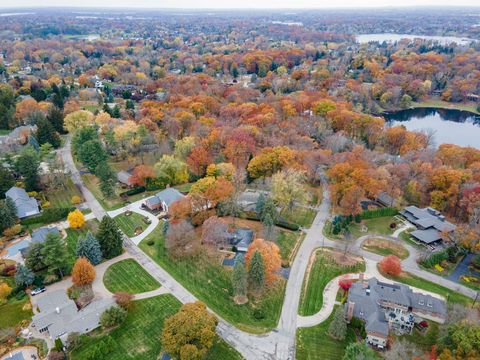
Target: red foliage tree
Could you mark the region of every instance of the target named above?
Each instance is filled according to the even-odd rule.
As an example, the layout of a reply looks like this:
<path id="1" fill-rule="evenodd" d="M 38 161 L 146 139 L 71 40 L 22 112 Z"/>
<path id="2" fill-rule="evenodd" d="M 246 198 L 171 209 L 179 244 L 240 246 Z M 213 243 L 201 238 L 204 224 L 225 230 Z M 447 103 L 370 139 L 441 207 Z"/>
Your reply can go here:
<path id="1" fill-rule="evenodd" d="M 391 275 L 396 276 L 397 276 L 401 273 L 402 269 L 401 266 L 401 262 L 399 258 L 397 256 L 393 255 L 389 255 L 389 256 L 384 257 L 380 263 L 379 262 L 380 268 L 384 273 Z"/>
<path id="2" fill-rule="evenodd" d="M 139 165 L 135 167 L 135 168 L 132 175 L 129 180 L 135 185 L 140 186 L 144 186 L 146 185 L 146 181 L 149 177 L 150 179 L 155 177 L 155 175 L 154 171 L 152 167 L 147 165 Z"/>
<path id="3" fill-rule="evenodd" d="M 339 285 L 344 291 L 346 293 L 349 289 L 352 286 L 353 282 L 351 279 L 345 278 L 341 278 L 338 283 Z"/>

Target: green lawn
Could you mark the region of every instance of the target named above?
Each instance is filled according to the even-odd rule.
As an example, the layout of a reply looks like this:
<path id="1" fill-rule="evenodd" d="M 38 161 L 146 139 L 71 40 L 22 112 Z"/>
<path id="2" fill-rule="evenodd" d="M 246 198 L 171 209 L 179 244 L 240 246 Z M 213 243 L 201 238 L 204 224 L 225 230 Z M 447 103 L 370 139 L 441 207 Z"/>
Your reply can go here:
<path id="1" fill-rule="evenodd" d="M 143 220 L 143 216 L 135 212 L 131 212 L 131 214 L 127 216 L 125 212 L 115 217 L 114 219 L 122 231 L 129 237 L 133 237 L 139 234 L 134 233 L 137 228 L 141 228 L 142 232 L 149 226 Z"/>
<path id="2" fill-rule="evenodd" d="M 296 340 L 296 360 L 312 360 L 316 359 L 321 360 L 340 360 L 343 356 L 345 349 L 350 342 L 355 342 L 355 335 L 352 329 L 349 326 L 348 328 L 345 340 L 341 341 L 331 338 L 327 333 L 329 325 L 333 319 L 335 308 L 328 319 L 322 323 L 316 326 L 307 328 L 301 328 L 297 329 Z"/>
<path id="3" fill-rule="evenodd" d="M 279 234 L 277 238 L 276 244 L 278 245 L 283 263 L 288 264 L 291 260 L 292 252 L 296 246 L 297 242 L 303 240 L 303 235 L 297 232 L 282 230 Z"/>
<path id="4" fill-rule="evenodd" d="M 328 252 L 324 253 L 319 249 L 315 254 L 315 260 L 308 274 L 304 281 L 300 302 L 299 310 L 299 314 L 303 316 L 307 316 L 315 314 L 322 308 L 323 302 L 323 291 L 327 284 L 334 278 L 342 274 L 363 271 L 365 271 L 365 266 L 363 262 L 359 262 L 354 265 L 348 266 L 340 265 L 335 262 L 334 258 L 329 255 Z"/>
<path id="5" fill-rule="evenodd" d="M 166 294 L 147 299 L 134 301 L 132 308 L 129 313 L 125 322 L 119 327 L 114 329 L 106 335 L 89 336 L 83 345 L 69 354 L 72 360 L 78 360 L 89 359 L 88 355 L 92 350 L 100 345 L 109 336 L 115 344 L 111 351 L 105 359 L 126 360 L 134 359 L 137 360 L 146 360 L 157 359 L 162 352 L 161 333 L 165 319 L 176 313 L 182 304 L 170 294 Z M 240 355 L 221 340 L 217 339 L 216 343 L 209 352 L 207 359 L 241 359 Z"/>
<path id="6" fill-rule="evenodd" d="M 212 257 L 200 256 L 193 258 L 173 260 L 167 254 L 164 245 L 164 238 L 162 234 L 162 226 L 158 226 L 151 234 L 139 244 L 140 248 L 185 287 L 222 317 L 243 330 L 255 333 L 267 332 L 276 326 L 281 310 L 284 294 L 285 281 L 281 279 L 276 287 L 266 292 L 261 298 L 255 302 L 251 299 L 246 305 L 236 305 L 233 300 L 233 291 L 231 281 L 231 271 L 222 266 L 218 257 Z M 153 240 L 153 245 L 148 245 Z"/>
<path id="7" fill-rule="evenodd" d="M 296 224 L 299 226 L 308 228 L 310 227 L 316 215 L 315 211 L 311 209 L 299 206 L 295 206 L 291 212 L 287 209 L 283 210 L 279 215 L 288 222 Z"/>
<path id="8" fill-rule="evenodd" d="M 400 223 L 395 218 L 391 216 L 382 217 L 370 219 L 366 219 L 361 222 L 369 229 L 365 232 L 361 232 L 362 224 L 353 223 L 350 227 L 351 234 L 356 238 L 369 234 L 384 235 L 392 235 L 395 229 L 391 230 L 390 225 L 392 223 Z"/>
<path id="9" fill-rule="evenodd" d="M 105 272 L 103 279 L 105 286 L 109 291 L 113 293 L 122 291 L 131 293 L 132 294 L 136 294 L 154 290 L 160 287 L 160 284 L 133 259 L 126 259 L 111 265 Z"/>
<path id="10" fill-rule="evenodd" d="M 0 329 L 6 329 L 4 328 L 14 327 L 18 324 L 23 320 L 29 320 L 33 315 L 33 313 L 30 306 L 24 306 L 29 303 L 29 299 L 27 296 L 21 300 L 17 300 L 13 299 L 9 301 L 5 304 L 0 306 Z"/>
<path id="11" fill-rule="evenodd" d="M 89 229 L 94 235 L 98 227 L 99 222 L 96 219 L 88 221 L 81 229 L 75 229 L 69 228 L 65 229 L 67 234 L 66 241 L 68 250 L 71 260 L 72 266 L 75 261 L 76 257 L 76 249 L 78 238 L 81 236 L 86 236 Z"/>
<path id="12" fill-rule="evenodd" d="M 187 193 L 189 192 L 191 188 L 194 183 L 187 183 L 183 184 L 174 186 L 174 188 L 183 193 Z"/>
<path id="13" fill-rule="evenodd" d="M 10 134 L 11 130 L 7 129 L 0 129 L 0 136 L 2 136 Z"/>
<path id="14" fill-rule="evenodd" d="M 46 196 L 52 207 L 69 208 L 73 206 L 70 199 L 74 196 L 79 196 L 82 200 L 82 196 L 80 192 L 73 182 L 71 178 L 67 178 L 66 185 L 65 187 L 61 187 L 57 189 L 47 191 Z"/>
<path id="15" fill-rule="evenodd" d="M 431 99 L 421 102 L 413 102 L 410 108 L 415 108 L 432 107 L 448 109 L 454 109 L 468 111 L 478 114 L 480 114 L 477 110 L 477 105 L 474 103 L 454 103 L 443 101 L 439 99 Z"/>
<path id="16" fill-rule="evenodd" d="M 370 239 L 363 241 L 362 248 L 370 252 L 378 254 L 383 256 L 394 255 L 401 259 L 405 259 L 409 256 L 409 252 L 402 246 L 400 242 L 398 243 L 391 241 L 381 239 L 377 239 L 373 238 L 374 239 Z"/>

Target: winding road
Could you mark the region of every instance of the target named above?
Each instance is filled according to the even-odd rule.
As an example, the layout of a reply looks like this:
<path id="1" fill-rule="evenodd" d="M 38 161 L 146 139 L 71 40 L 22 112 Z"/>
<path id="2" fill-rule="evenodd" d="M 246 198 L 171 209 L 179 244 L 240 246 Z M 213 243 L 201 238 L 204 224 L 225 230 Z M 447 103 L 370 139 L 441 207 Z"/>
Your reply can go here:
<path id="1" fill-rule="evenodd" d="M 323 199 L 312 225 L 309 229 L 305 229 L 306 236 L 299 249 L 292 265 L 286 288 L 284 301 L 278 325 L 274 330 L 266 334 L 258 335 L 248 333 L 238 329 L 216 314 L 219 319 L 217 333 L 248 360 L 270 359 L 287 360 L 295 360 L 295 337 L 297 326 L 310 326 L 310 321 L 301 319 L 297 314 L 304 277 L 309 263 L 310 257 L 317 248 L 325 246 L 343 250 L 345 245 L 341 242 L 329 240 L 323 236 L 322 230 L 329 216 L 330 202 L 327 186 L 323 186 Z M 154 222 L 140 235 L 131 239 L 125 236 L 124 244 L 129 256 L 133 257 L 141 265 L 156 279 L 161 283 L 163 289 L 167 290 L 183 303 L 199 300 L 173 278 L 170 274 L 147 256 L 142 250 L 137 247 L 138 243 L 154 229 L 158 223 L 158 219 Z M 85 200 L 97 219 L 101 220 L 107 213 L 84 184 L 72 158 L 70 147 L 70 137 L 64 147 L 59 150 L 64 162 L 66 169 L 70 172 L 72 179 L 81 191 Z M 413 273 L 452 289 L 457 290 L 469 296 L 474 297 L 474 291 L 455 283 L 419 269 L 415 261 L 407 261 L 405 269 Z M 383 257 L 363 250 L 360 246 L 362 237 L 354 242 L 350 251 L 364 257 L 371 269 L 376 268 L 376 263 Z M 115 216 L 128 209 L 150 217 L 148 212 L 143 211 L 140 207 L 141 200 L 121 209 L 108 212 L 109 216 Z M 324 319 L 327 312 L 334 308 L 331 304 L 331 309 L 327 309 L 317 319 Z M 326 178 L 322 176 L 322 183 L 326 185 Z"/>

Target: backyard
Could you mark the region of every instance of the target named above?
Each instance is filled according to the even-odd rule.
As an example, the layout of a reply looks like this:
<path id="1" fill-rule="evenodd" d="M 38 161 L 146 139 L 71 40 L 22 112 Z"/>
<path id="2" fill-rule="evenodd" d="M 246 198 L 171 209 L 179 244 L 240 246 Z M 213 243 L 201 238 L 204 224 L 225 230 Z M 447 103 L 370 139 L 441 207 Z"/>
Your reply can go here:
<path id="1" fill-rule="evenodd" d="M 265 333 L 276 326 L 281 310 L 284 295 L 285 279 L 279 279 L 275 287 L 266 291 L 260 299 L 251 299 L 247 304 L 237 305 L 233 300 L 233 290 L 231 280 L 231 271 L 220 265 L 221 258 L 215 254 L 210 256 L 204 255 L 191 258 L 174 260 L 169 257 L 165 249 L 163 232 L 161 224 L 145 239 L 139 244 L 140 248 L 178 281 L 214 311 L 231 323 L 243 330 L 254 333 Z"/>
<path id="2" fill-rule="evenodd" d="M 323 302 L 323 292 L 327 284 L 334 278 L 343 274 L 365 271 L 365 263 L 357 258 L 349 257 L 344 264 L 339 264 L 332 255 L 336 255 L 336 258 L 343 256 L 343 254 L 338 255 L 338 253 L 319 249 L 312 256 L 303 285 L 298 313 L 303 316 L 307 316 L 315 314 L 322 308 Z"/>
<path id="3" fill-rule="evenodd" d="M 409 252 L 401 244 L 396 242 L 378 238 L 373 238 L 365 240 L 362 244 L 362 248 L 370 252 L 378 254 L 383 256 L 394 255 L 401 259 L 405 259 L 409 256 Z"/>
<path id="4" fill-rule="evenodd" d="M 309 228 L 313 222 L 316 215 L 316 211 L 312 209 L 297 205 L 291 210 L 285 209 L 280 213 L 280 217 L 286 221 L 297 225 L 301 227 Z"/>
<path id="5" fill-rule="evenodd" d="M 113 341 L 114 345 L 110 350 L 105 359 L 125 360 L 129 359 L 142 360 L 158 359 L 162 351 L 161 334 L 165 319 L 176 313 L 182 304 L 170 294 L 166 294 L 146 299 L 134 301 L 131 309 L 128 314 L 126 321 L 119 327 L 112 330 L 106 334 L 92 335 L 87 337 L 82 345 L 70 353 L 71 359 L 88 359 L 91 352 L 105 342 L 108 337 Z M 217 339 L 206 358 L 209 359 L 242 359 L 239 354 L 220 339 Z"/>
<path id="6" fill-rule="evenodd" d="M 159 288 L 160 284 L 133 259 L 126 259 L 111 265 L 105 272 L 103 279 L 105 286 L 109 291 L 113 293 L 122 291 L 131 293 L 132 294 L 136 294 L 151 291 Z"/>
<path id="7" fill-rule="evenodd" d="M 397 227 L 400 223 L 394 216 L 384 216 L 386 217 L 381 217 L 369 219 L 365 219 L 360 223 L 353 223 L 350 227 L 351 234 L 356 238 L 369 234 L 380 235 L 391 235 L 396 229 L 389 226 L 393 223 L 397 224 Z M 361 231 L 365 229 L 367 231 Z"/>
<path id="8" fill-rule="evenodd" d="M 137 213 L 133 212 L 125 212 L 118 215 L 114 219 L 122 231 L 129 237 L 133 237 L 143 232 L 149 225 L 144 221 L 143 216 Z"/>
<path id="9" fill-rule="evenodd" d="M 97 230 L 99 224 L 97 220 L 95 219 L 87 222 L 82 228 L 78 229 L 69 228 L 65 229 L 67 235 L 66 240 L 68 252 L 71 258 L 72 266 L 76 258 L 76 249 L 78 238 L 86 235 L 88 231 L 91 231 L 94 235 Z"/>

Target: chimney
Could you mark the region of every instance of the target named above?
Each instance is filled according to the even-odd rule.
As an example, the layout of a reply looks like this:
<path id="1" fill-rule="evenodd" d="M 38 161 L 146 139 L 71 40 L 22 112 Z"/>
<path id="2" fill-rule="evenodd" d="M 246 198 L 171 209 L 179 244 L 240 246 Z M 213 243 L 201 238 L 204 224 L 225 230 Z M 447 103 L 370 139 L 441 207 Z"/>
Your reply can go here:
<path id="1" fill-rule="evenodd" d="M 349 300 L 347 307 L 347 321 L 350 322 L 353 316 L 354 307 L 355 303 L 350 301 Z"/>
<path id="2" fill-rule="evenodd" d="M 60 309 L 61 308 L 57 307 L 56 306 L 55 311 L 57 314 L 60 314 Z"/>

